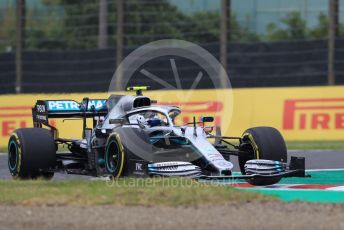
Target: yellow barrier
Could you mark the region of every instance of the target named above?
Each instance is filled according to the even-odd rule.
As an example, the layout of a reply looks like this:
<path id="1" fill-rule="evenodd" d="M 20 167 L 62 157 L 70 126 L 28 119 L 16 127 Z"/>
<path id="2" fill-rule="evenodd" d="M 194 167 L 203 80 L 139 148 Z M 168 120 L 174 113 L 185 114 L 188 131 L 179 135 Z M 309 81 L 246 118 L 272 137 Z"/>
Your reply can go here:
<path id="1" fill-rule="evenodd" d="M 178 104 L 183 110 L 179 123 L 191 122 L 193 116 L 199 117 L 206 115 L 215 116 L 215 125 L 221 125 L 224 135 L 241 135 L 246 128 L 258 126 L 272 126 L 278 128 L 282 133 L 286 140 L 344 140 L 344 87 L 307 87 L 242 89 L 228 90 L 196 90 L 191 93 L 187 91 L 150 91 L 143 93 L 151 98 L 157 99 L 159 104 Z M 80 102 L 84 96 L 95 99 L 108 97 L 108 93 L 85 93 L 83 94 L 54 94 L 6 95 L 0 96 L 0 147 L 6 146 L 10 134 L 14 129 L 22 127 L 32 127 L 31 109 L 37 99 L 73 99 Z M 81 121 L 54 119 L 51 123 L 59 128 L 61 137 L 81 137 Z"/>
<path id="2" fill-rule="evenodd" d="M 237 132 L 245 126 L 261 126 L 263 125 L 276 127 L 281 131 L 286 140 L 344 140 L 344 87 L 297 87 L 293 88 L 250 89 L 234 90 L 234 99 L 235 103 L 232 123 L 230 129 Z"/>

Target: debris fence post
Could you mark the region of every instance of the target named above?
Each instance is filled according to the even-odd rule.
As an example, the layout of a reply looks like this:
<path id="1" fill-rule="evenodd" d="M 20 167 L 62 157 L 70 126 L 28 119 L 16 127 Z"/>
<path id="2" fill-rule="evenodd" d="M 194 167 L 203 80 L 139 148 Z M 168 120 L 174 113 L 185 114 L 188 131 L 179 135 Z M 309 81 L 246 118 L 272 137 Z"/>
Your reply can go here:
<path id="1" fill-rule="evenodd" d="M 15 91 L 18 94 L 22 92 L 22 63 L 23 49 L 25 49 L 25 0 L 16 0 L 16 51 L 15 56 L 16 70 Z"/>

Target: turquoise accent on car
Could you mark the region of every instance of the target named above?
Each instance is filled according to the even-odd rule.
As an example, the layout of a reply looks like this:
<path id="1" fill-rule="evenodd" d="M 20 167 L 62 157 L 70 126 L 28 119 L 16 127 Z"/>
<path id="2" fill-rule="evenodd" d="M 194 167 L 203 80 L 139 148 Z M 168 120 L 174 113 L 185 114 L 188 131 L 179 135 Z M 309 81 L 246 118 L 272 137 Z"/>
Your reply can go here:
<path id="1" fill-rule="evenodd" d="M 14 166 L 12 167 L 11 168 L 10 161 L 8 161 L 8 164 L 11 171 L 15 171 L 15 170 L 17 166 L 18 158 L 18 154 L 17 156 L 18 152 L 17 145 L 15 141 L 13 140 L 12 140 L 9 145 L 9 151 L 12 145 L 16 146 L 15 147 L 16 153 L 15 151 L 16 157 L 16 161 Z"/>

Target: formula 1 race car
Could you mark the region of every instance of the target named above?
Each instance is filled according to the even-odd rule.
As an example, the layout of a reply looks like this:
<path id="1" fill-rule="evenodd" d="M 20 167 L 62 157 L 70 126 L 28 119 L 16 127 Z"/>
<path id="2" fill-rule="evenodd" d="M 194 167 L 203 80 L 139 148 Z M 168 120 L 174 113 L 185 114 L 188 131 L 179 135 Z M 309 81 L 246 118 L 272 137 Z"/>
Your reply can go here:
<path id="1" fill-rule="evenodd" d="M 8 150 L 8 164 L 10 172 L 14 178 L 25 179 L 31 179 L 40 178 L 51 179 L 56 172 L 94 176 L 109 176 L 113 177 L 128 176 L 186 176 L 199 179 L 243 179 L 254 185 L 268 185 L 276 183 L 283 177 L 293 176 L 300 177 L 305 177 L 305 158 L 291 157 L 290 164 L 287 166 L 287 149 L 283 138 L 277 129 L 270 127 L 257 127 L 246 130 L 241 137 L 221 136 L 220 128 L 204 125 L 213 121 L 213 117 L 205 116 L 198 121 L 194 117 L 192 123 L 177 126 L 175 122 L 181 111 L 178 107 L 158 105 L 154 100 L 142 95 L 142 91 L 148 87 L 135 87 L 127 88 L 136 92 L 136 96 L 120 95 L 112 95 L 107 99 L 92 99 L 84 98 L 82 102 L 78 103 L 72 100 L 38 100 L 32 110 L 34 128 L 24 128 L 15 130 L 9 139 Z M 50 118 L 58 119 L 78 118 L 83 120 L 82 139 L 67 139 L 59 137 L 58 130 L 49 123 Z M 242 175 L 232 175 L 233 164 L 229 160 L 231 155 L 237 156 Z M 61 153 L 57 151 L 60 145 L 67 146 L 69 151 Z M 87 128 L 87 119 L 93 119 L 93 128 Z"/>

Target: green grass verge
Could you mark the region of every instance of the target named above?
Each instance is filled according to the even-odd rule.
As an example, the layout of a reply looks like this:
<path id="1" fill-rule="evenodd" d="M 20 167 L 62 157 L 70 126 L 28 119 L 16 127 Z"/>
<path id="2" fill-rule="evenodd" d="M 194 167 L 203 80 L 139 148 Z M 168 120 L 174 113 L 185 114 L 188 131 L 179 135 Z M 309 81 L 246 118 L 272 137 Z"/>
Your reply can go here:
<path id="1" fill-rule="evenodd" d="M 296 150 L 294 149 L 301 150 L 344 150 L 344 140 L 342 141 L 287 141 L 287 148 L 290 150 Z"/>
<path id="2" fill-rule="evenodd" d="M 57 181 L 42 181 L 44 180 L 30 181 L 0 180 L 0 204 L 41 205 L 68 205 L 77 206 L 100 205 L 163 205 L 168 206 L 191 205 L 206 205 L 221 204 L 237 202 L 262 201 L 269 201 L 277 199 L 257 193 L 237 190 L 227 185 L 218 185 L 198 182 L 194 180 L 182 178 L 124 178 L 112 181 L 97 181 L 79 180 Z"/>

